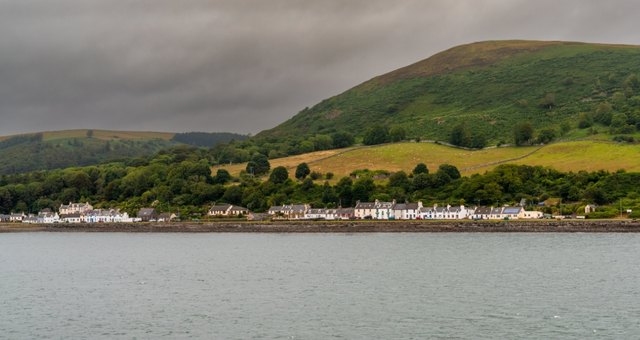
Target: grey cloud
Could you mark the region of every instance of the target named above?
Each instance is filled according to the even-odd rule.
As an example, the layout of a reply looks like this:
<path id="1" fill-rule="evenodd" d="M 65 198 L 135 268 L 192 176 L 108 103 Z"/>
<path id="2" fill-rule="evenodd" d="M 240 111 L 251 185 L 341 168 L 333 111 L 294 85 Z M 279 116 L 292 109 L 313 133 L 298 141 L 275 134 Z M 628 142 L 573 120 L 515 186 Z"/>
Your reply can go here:
<path id="1" fill-rule="evenodd" d="M 0 5 L 0 135 L 32 131 L 78 128 L 176 131 L 224 131 L 255 133 L 283 122 L 304 107 L 336 94 L 375 76 L 423 59 L 435 53 L 459 44 L 492 39 L 515 39 L 566 40 L 638 44 L 634 15 L 640 8 L 636 1 L 562 1 L 434 0 L 428 1 L 338 0 L 316 1 L 286 0 L 224 0 L 220 1 L 128 0 L 105 1 L 101 0 L 4 0 Z"/>

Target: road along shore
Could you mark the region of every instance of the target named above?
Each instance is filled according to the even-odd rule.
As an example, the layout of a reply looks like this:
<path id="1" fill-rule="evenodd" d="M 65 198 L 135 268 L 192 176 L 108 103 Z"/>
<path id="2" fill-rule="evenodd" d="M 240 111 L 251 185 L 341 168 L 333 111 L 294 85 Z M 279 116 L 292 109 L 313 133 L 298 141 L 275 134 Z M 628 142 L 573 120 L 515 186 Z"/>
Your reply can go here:
<path id="1" fill-rule="evenodd" d="M 235 221 L 191 222 L 153 223 L 120 223 L 40 224 L 5 223 L 0 225 L 0 232 L 152 232 L 221 232 L 272 233 L 356 233 L 379 232 L 556 232 L 640 232 L 640 221 L 630 220 L 536 220 L 482 221 L 459 220 L 453 221 L 368 221 L 282 221 L 260 222 Z"/>

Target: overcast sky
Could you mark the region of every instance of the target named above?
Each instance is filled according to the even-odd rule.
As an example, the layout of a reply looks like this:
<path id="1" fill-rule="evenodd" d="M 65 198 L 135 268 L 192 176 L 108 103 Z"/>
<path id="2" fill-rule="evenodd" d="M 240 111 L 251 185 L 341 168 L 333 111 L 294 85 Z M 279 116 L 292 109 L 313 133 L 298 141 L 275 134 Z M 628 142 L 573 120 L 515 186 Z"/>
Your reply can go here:
<path id="1" fill-rule="evenodd" d="M 433 54 L 456 45 L 485 40 L 510 39 L 563 40 L 640 45 L 637 21 L 640 10 L 640 1 L 560 0 L 171 0 L 0 0 L 0 135 L 79 128 L 185 132 L 189 131 L 255 133 L 283 122 L 303 109 L 371 78 L 426 58 Z"/>

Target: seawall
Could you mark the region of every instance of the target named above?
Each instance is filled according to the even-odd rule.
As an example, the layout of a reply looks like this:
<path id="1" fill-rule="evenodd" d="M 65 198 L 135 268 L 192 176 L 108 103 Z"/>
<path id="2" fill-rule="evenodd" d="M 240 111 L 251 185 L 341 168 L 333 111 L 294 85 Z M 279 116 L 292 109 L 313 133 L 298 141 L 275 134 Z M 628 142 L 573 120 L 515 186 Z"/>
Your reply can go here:
<path id="1" fill-rule="evenodd" d="M 374 221 L 283 221 L 261 222 L 234 221 L 193 222 L 151 223 L 105 223 L 83 224 L 34 224 L 8 223 L 0 224 L 0 233 L 5 232 L 138 232 L 142 233 L 151 232 L 242 232 L 253 233 L 257 232 L 268 233 L 355 233 L 378 232 L 640 232 L 640 221 L 630 220 L 542 220 L 528 221 L 522 220 L 496 221 Z"/>

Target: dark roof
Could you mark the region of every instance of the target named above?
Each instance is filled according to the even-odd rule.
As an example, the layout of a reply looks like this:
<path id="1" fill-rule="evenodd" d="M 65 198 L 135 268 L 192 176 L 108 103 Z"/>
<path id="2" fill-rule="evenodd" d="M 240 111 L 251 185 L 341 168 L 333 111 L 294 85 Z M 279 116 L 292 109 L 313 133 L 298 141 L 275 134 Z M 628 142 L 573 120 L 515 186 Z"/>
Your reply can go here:
<path id="1" fill-rule="evenodd" d="M 79 213 L 73 213 L 71 214 L 66 214 L 60 215 L 61 220 L 62 219 L 67 218 L 79 218 L 83 215 Z"/>
<path id="2" fill-rule="evenodd" d="M 408 209 L 407 204 L 403 203 L 398 203 L 394 205 L 393 209 L 396 210 L 406 210 Z"/>
<path id="3" fill-rule="evenodd" d="M 487 215 L 491 214 L 492 208 L 488 207 L 487 207 L 481 206 L 483 207 L 479 207 L 475 210 L 475 214 L 480 215 Z"/>
<path id="4" fill-rule="evenodd" d="M 219 212 L 224 212 L 228 210 L 231 205 L 229 204 L 219 204 L 212 206 L 209 210 L 209 211 L 214 212 L 218 211 Z"/>

